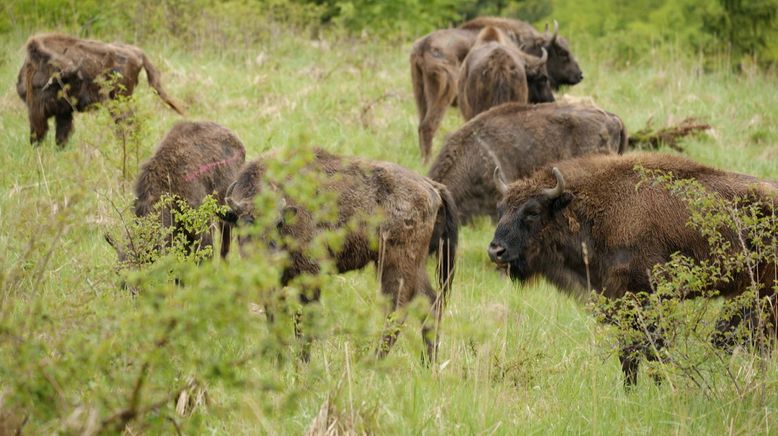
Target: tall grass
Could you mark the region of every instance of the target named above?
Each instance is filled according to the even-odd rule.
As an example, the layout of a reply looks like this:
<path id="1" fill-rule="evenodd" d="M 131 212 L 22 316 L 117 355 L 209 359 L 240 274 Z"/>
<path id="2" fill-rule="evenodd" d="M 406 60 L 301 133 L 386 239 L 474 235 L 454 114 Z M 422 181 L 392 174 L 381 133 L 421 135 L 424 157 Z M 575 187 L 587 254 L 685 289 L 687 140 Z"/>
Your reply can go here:
<path id="1" fill-rule="evenodd" d="M 266 273 L 233 257 L 196 273 L 196 284 L 134 299 L 119 288 L 114 270 L 115 256 L 100 234 L 120 228 L 118 209 L 125 212 L 132 200 L 129 182 L 122 179 L 122 154 L 110 117 L 99 111 L 76 115 L 75 134 L 64 150 L 56 150 L 52 135 L 37 149 L 29 145 L 26 111 L 14 88 L 26 35 L 18 32 L 0 42 L 0 212 L 0 415 L 8 422 L 29 415 L 25 430 L 33 434 L 58 431 L 89 432 L 127 403 L 144 362 L 152 362 L 142 401 L 151 404 L 187 387 L 187 375 L 198 374 L 209 399 L 185 417 L 176 412 L 173 398 L 132 424 L 134 431 L 202 433 L 301 433 L 319 421 L 343 431 L 398 434 L 417 433 L 643 433 L 769 433 L 778 426 L 778 368 L 773 357 L 763 384 L 774 395 L 733 397 L 730 402 L 707 398 L 703 392 L 653 384 L 644 377 L 634 390 L 625 393 L 614 348 L 582 304 L 542 281 L 516 286 L 496 271 L 484 252 L 494 227 L 486 220 L 462 230 L 456 281 L 444 319 L 439 363 L 431 369 L 420 364 L 419 324 L 410 316 L 397 345 L 383 362 L 371 358 L 383 324 L 384 306 L 372 268 L 328 279 L 316 315 L 317 337 L 309 365 L 262 351 L 275 342 L 265 319 L 250 314 L 252 279 Z M 318 145 L 337 153 L 392 161 L 424 173 L 419 155 L 407 57 L 412 43 L 329 36 L 314 40 L 275 26 L 271 34 L 239 44 L 147 40 L 142 46 L 163 72 L 164 87 L 187 106 L 188 118 L 213 120 L 234 130 L 246 144 L 248 158 L 268 149 Z M 658 126 L 695 115 L 714 126 L 709 135 L 683 142 L 687 156 L 711 166 L 778 179 L 778 90 L 772 75 L 734 75 L 725 70 L 705 71 L 699 60 L 662 46 L 641 67 L 615 68 L 595 47 L 572 44 L 587 78 L 566 93 L 591 96 L 604 108 L 620 115 L 630 130 L 642 128 L 651 117 Z M 136 92 L 144 127 L 138 139 L 140 160 L 147 158 L 168 129 L 179 120 L 143 83 Z M 166 333 L 165 315 L 192 321 L 168 334 L 177 340 L 157 353 L 151 345 Z M 450 110 L 433 148 L 439 150 L 444 136 L 463 123 L 455 110 Z M 748 371 L 733 360 L 734 371 Z M 104 39 L 118 37 L 106 30 Z"/>

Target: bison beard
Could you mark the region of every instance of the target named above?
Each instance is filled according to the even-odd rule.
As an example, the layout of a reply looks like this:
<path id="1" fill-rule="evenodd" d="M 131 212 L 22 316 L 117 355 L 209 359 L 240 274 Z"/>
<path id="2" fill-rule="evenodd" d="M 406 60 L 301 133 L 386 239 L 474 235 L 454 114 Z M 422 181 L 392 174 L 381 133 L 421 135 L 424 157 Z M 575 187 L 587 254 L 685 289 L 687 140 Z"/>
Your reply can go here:
<path id="1" fill-rule="evenodd" d="M 514 280 L 525 280 L 534 275 L 544 276 L 561 289 L 570 292 L 581 292 L 593 288 L 609 299 L 619 300 L 629 293 L 653 292 L 648 272 L 654 265 L 667 262 L 673 253 L 679 252 L 698 261 L 708 260 L 710 251 L 707 238 L 697 230 L 686 225 L 689 215 L 686 204 L 663 188 L 645 186 L 635 189 L 640 179 L 634 168 L 637 164 L 646 169 L 670 172 L 678 179 L 694 179 L 708 190 L 729 199 L 735 198 L 755 199 L 778 207 L 778 190 L 770 183 L 745 175 L 714 170 L 677 156 L 653 154 L 633 154 L 624 156 L 590 156 L 558 162 L 553 170 L 543 169 L 507 188 L 498 176 L 495 183 L 505 194 L 498 208 L 501 212 L 494 238 L 487 249 L 490 257 L 497 265 L 508 266 Z M 633 350 L 649 351 L 648 347 L 626 344 L 620 355 L 626 385 L 635 384 L 639 362 Z M 742 294 L 751 282 L 746 272 L 742 271 L 718 286 L 721 297 L 728 298 Z M 762 297 L 775 298 L 775 264 L 759 265 L 756 279 L 764 291 Z M 732 329 L 744 316 L 720 323 L 719 328 Z M 737 248 L 737 235 L 730 230 L 721 234 Z M 650 334 L 658 336 L 653 346 L 663 343 L 660 330 L 652 330 Z M 652 352 L 645 357 L 655 358 Z"/>
<path id="2" fill-rule="evenodd" d="M 73 131 L 73 112 L 81 112 L 104 100 L 132 94 L 137 83 L 140 70 L 145 69 L 149 83 L 163 101 L 178 113 L 183 114 L 182 106 L 169 96 L 161 86 L 158 72 L 142 50 L 134 46 L 116 43 L 109 44 L 91 40 L 85 40 L 59 34 L 44 34 L 31 37 L 26 46 L 27 56 L 17 78 L 17 93 L 27 106 L 31 133 L 30 139 L 33 144 L 43 140 L 48 130 L 48 118 L 56 117 L 56 143 L 62 147 Z M 111 83 L 109 90 L 104 89 L 105 83 Z"/>

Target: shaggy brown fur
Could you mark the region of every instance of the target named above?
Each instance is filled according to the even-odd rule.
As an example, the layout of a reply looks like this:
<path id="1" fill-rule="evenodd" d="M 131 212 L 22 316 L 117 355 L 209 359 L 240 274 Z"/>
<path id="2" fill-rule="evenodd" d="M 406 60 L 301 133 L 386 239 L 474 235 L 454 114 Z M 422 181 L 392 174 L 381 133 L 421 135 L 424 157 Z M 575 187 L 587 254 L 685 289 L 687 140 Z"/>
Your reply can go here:
<path id="1" fill-rule="evenodd" d="M 459 29 L 475 31 L 488 27 L 498 28 L 506 33 L 522 51 L 538 57 L 542 56 L 542 50 L 545 49 L 548 54 L 547 70 L 551 85 L 554 89 L 558 89 L 561 85 L 574 85 L 583 80 L 583 75 L 577 62 L 570 51 L 568 43 L 565 38 L 558 36 L 558 25 L 555 21 L 554 33 L 549 32 L 547 27 L 545 34 L 541 34 L 529 23 L 518 20 L 495 17 L 479 17 L 460 25 Z"/>
<path id="2" fill-rule="evenodd" d="M 448 106 L 456 102 L 459 72 L 461 64 L 475 42 L 478 34 L 484 27 L 492 27 L 504 31 L 511 41 L 523 52 L 536 57 L 542 57 L 544 49 L 549 57 L 546 66 L 550 86 L 555 89 L 564 84 L 574 85 L 584 79 L 581 70 L 569 49 L 567 41 L 558 35 L 558 27 L 551 33 L 540 34 L 529 24 L 523 21 L 491 17 L 481 17 L 467 22 L 455 29 L 438 30 L 422 37 L 415 42 L 410 56 L 412 84 L 420 122 L 418 130 L 420 150 L 425 164 L 431 155 L 432 141 Z"/>
<path id="3" fill-rule="evenodd" d="M 475 43 L 462 64 L 459 75 L 458 100 L 460 110 L 465 120 L 469 120 L 480 113 L 507 102 L 531 103 L 554 102 L 554 97 L 549 83 L 545 65 L 546 57 L 539 59 L 524 53 L 511 43 L 503 32 L 495 28 L 487 27 L 480 32 Z"/>
<path id="4" fill-rule="evenodd" d="M 290 236 L 300 245 L 296 248 L 283 247 L 290 255 L 291 263 L 283 273 L 281 284 L 285 285 L 299 274 L 317 274 L 320 266 L 306 254 L 306 247 L 320 232 L 330 229 L 341 228 L 351 221 L 357 220 L 356 230 L 349 231 L 342 249 L 330 251 L 339 272 L 361 269 L 371 262 L 375 263 L 381 282 L 382 292 L 392 298 L 392 311 L 401 309 L 416 296 L 421 295 L 429 299 L 435 319 L 439 321 L 442 303 L 431 286 L 425 268 L 428 252 L 437 252 L 439 259 L 439 283 L 441 287 L 441 300 L 445 299 L 452 281 L 457 239 L 456 213 L 453 202 L 445 187 L 396 164 L 335 156 L 317 149 L 314 160 L 301 173 L 301 177 L 313 177 L 322 190 L 338 193 L 338 217 L 336 222 L 322 222 L 288 195 L 283 193 L 286 206 L 281 216 L 286 217 L 290 207 L 294 212 L 294 220 L 282 219 L 278 226 L 280 235 Z M 231 190 L 228 201 L 235 214 L 236 222 L 252 221 L 256 213 L 252 199 L 267 183 L 264 157 L 245 166 Z M 437 343 L 434 324 L 426 321 L 422 332 L 430 360 L 435 358 Z M 371 244 L 365 220 L 378 214 L 383 215 L 377 235 L 378 246 Z M 386 333 L 379 355 L 385 354 L 396 339 L 396 332 Z M 318 299 L 318 291 L 301 296 L 304 303 Z M 251 242 L 245 239 L 239 239 L 242 246 Z"/>
<path id="5" fill-rule="evenodd" d="M 686 203 L 663 188 L 645 185 L 636 190 L 640 177 L 634 169 L 635 165 L 671 172 L 677 179 L 695 179 L 707 189 L 729 199 L 737 196 L 761 200 L 778 207 L 778 190 L 774 185 L 746 175 L 716 170 L 677 156 L 658 154 L 635 153 L 623 156 L 588 156 L 555 163 L 561 173 L 556 179 L 549 167 L 536 171 L 531 177 L 512 183 L 499 207 L 502 213 L 488 252 L 493 261 L 508 268 L 512 279 L 525 280 L 536 275 L 544 276 L 562 289 L 573 292 L 584 291 L 589 286 L 609 298 L 619 298 L 630 292 L 653 292 L 648 273 L 654 265 L 669 261 L 672 253 L 679 252 L 699 261 L 708 259 L 710 250 L 706 237 L 697 230 L 686 225 L 689 215 Z M 750 282 L 745 271 L 729 282 L 720 284 L 720 294 L 726 298 L 741 294 Z M 763 284 L 766 294 L 771 294 L 776 284 L 776 265 L 761 265 L 756 280 Z M 637 359 L 625 351 L 621 356 L 626 383 L 634 384 L 637 373 Z M 731 232 L 724 234 L 735 246 L 739 246 L 736 235 Z M 584 259 L 582 244 L 587 246 L 588 272 Z M 556 184 L 557 192 L 548 192 Z"/>
<path id="6" fill-rule="evenodd" d="M 175 196 L 186 201 L 190 207 L 197 208 L 207 195 L 213 195 L 220 205 L 224 205 L 227 188 L 236 178 L 245 160 L 245 149 L 239 138 L 229 129 L 212 122 L 178 122 L 170 131 L 158 146 L 153 156 L 142 165 L 135 183 L 135 195 L 134 212 L 139 218 L 154 212 L 154 206 L 164 194 Z M 203 247 L 212 245 L 213 237 L 211 233 L 202 235 L 186 234 L 190 244 Z M 231 224 L 223 221 L 221 255 L 226 257 L 230 244 Z M 175 225 L 170 209 L 161 210 L 160 220 L 164 226 Z M 120 251 L 120 258 L 124 257 L 124 253 Z M 110 241 L 118 251 L 118 246 Z"/>
<path id="7" fill-rule="evenodd" d="M 537 169 L 550 162 L 591 153 L 621 153 L 626 145 L 627 135 L 623 123 L 619 117 L 591 105 L 554 103 L 531 105 L 509 103 L 494 108 L 477 116 L 448 137 L 441 151 L 430 169 L 429 177 L 447 186 L 451 192 L 460 214 L 460 221 L 466 223 L 476 216 L 489 215 L 496 219 L 496 206 L 501 197 L 493 181 L 493 172 L 498 165 L 507 179 L 511 181 L 528 176 Z"/>
<path id="8" fill-rule="evenodd" d="M 56 143 L 63 146 L 73 130 L 73 112 L 86 110 L 91 106 L 108 98 L 131 95 L 137 83 L 140 70 L 145 68 L 149 83 L 169 106 L 179 113 L 183 113 L 181 106 L 168 95 L 161 86 L 159 73 L 140 48 L 130 45 L 116 43 L 110 44 L 92 40 L 85 40 L 61 34 L 40 34 L 30 38 L 26 44 L 27 56 L 18 76 L 17 93 L 27 106 L 31 131 L 31 143 L 43 141 L 48 129 L 48 118 L 56 117 Z M 115 87 L 107 92 L 101 89 L 100 82 L 117 72 L 119 77 Z"/>
<path id="9" fill-rule="evenodd" d="M 459 70 L 460 66 L 476 39 L 477 31 L 454 29 L 447 29 L 433 32 L 421 38 L 414 43 L 410 57 L 412 82 L 415 100 L 419 117 L 419 126 L 418 131 L 420 148 L 423 159 L 426 163 L 430 157 L 432 146 L 432 139 L 442 120 L 446 110 L 455 100 L 457 91 Z"/>

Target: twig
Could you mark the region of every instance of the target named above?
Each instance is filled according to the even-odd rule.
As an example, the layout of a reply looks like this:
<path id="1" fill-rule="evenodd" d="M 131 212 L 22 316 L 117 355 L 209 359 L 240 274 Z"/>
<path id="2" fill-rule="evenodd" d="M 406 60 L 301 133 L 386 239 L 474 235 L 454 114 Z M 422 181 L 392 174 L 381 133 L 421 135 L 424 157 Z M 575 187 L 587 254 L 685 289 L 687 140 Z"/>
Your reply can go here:
<path id="1" fill-rule="evenodd" d="M 665 145 L 677 151 L 681 152 L 685 151 L 682 147 L 678 145 L 678 140 L 684 137 L 697 134 L 711 128 L 709 124 L 700 122 L 694 117 L 688 117 L 676 125 L 665 127 L 655 130 L 652 127 L 653 121 L 652 117 L 648 120 L 644 128 L 629 135 L 628 143 L 630 147 L 635 148 L 645 147 L 651 149 L 656 149 L 663 145 Z"/>

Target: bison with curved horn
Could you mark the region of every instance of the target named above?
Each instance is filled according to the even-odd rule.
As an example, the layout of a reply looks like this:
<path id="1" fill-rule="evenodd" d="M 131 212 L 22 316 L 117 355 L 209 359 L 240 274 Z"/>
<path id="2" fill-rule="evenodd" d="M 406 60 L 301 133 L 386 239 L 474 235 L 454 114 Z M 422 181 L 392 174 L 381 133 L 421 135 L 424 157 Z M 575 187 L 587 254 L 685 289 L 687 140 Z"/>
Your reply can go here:
<path id="1" fill-rule="evenodd" d="M 475 117 L 447 138 L 445 143 L 430 169 L 429 177 L 447 186 L 456 202 L 461 222 L 467 223 L 478 216 L 498 217 L 496 207 L 501 197 L 493 182 L 492 175 L 495 167 L 500 167 L 509 181 L 527 177 L 540 167 L 555 161 L 595 153 L 622 153 L 627 145 L 627 133 L 621 118 L 589 104 L 550 103 L 533 105 L 507 103 L 491 109 Z"/>
<path id="2" fill-rule="evenodd" d="M 658 154 L 636 153 L 622 156 L 589 156 L 557 162 L 553 168 L 542 168 L 531 176 L 506 186 L 495 170 L 496 186 L 505 193 L 498 207 L 500 218 L 488 251 L 489 259 L 506 269 L 513 280 L 524 281 L 534 276 L 543 276 L 563 290 L 574 293 L 587 292 L 590 287 L 610 299 L 619 299 L 630 293 L 653 292 L 649 271 L 656 265 L 669 261 L 673 253 L 681 252 L 699 262 L 709 260 L 711 251 L 707 237 L 687 224 L 690 214 L 685 201 L 664 187 L 645 184 L 636 189 L 641 177 L 634 167 L 672 173 L 675 178 L 696 180 L 708 191 L 729 200 L 737 198 L 748 203 L 758 202 L 774 209 L 778 206 L 778 187 L 750 176 L 713 169 L 678 156 Z M 775 263 L 760 264 L 753 279 L 760 285 L 762 296 L 774 299 L 778 274 Z M 741 294 L 752 284 L 750 275 L 741 269 L 730 280 L 716 284 L 720 296 L 730 298 Z M 638 357 L 631 351 L 634 344 L 624 344 L 620 356 L 626 385 L 633 385 L 637 381 Z M 735 247 L 740 246 L 737 232 L 725 228 L 721 235 Z M 778 313 L 772 313 L 773 326 Z M 658 339 L 656 347 L 664 342 Z"/>
<path id="3" fill-rule="evenodd" d="M 220 205 L 224 205 L 228 187 L 236 178 L 245 160 L 245 149 L 241 141 L 231 130 L 212 122 L 179 122 L 171 129 L 158 146 L 153 156 L 142 165 L 134 185 L 135 199 L 133 211 L 138 218 L 158 213 L 160 225 L 175 228 L 175 233 L 184 233 L 188 247 L 194 250 L 213 245 L 212 233 L 196 234 L 186 230 L 184 223 L 176 223 L 171 208 L 166 207 L 158 211 L 155 206 L 165 194 L 185 201 L 189 207 L 197 208 L 207 196 L 212 194 Z M 132 252 L 134 244 L 131 238 L 126 246 L 120 245 L 107 234 L 106 239 L 117 251 L 121 263 L 130 256 L 137 257 L 137 253 Z M 222 235 L 221 256 L 225 257 L 229 252 L 232 224 L 221 219 L 220 224 Z"/>
<path id="4" fill-rule="evenodd" d="M 426 163 L 431 154 L 433 137 L 439 126 L 448 107 L 456 102 L 460 67 L 476 40 L 479 32 L 486 27 L 490 27 L 501 30 L 516 47 L 528 54 L 539 58 L 543 57 L 543 49 L 547 52 L 548 59 L 546 66 L 550 84 L 553 89 L 557 89 L 562 85 L 573 85 L 583 80 L 583 74 L 569 47 L 567 40 L 558 35 L 558 24 L 556 20 L 553 34 L 547 31 L 543 34 L 539 32 L 530 24 L 520 20 L 491 17 L 480 17 L 464 23 L 457 28 L 438 30 L 419 38 L 413 45 L 410 57 L 412 85 L 419 119 L 418 137 L 422 157 Z"/>
<path id="5" fill-rule="evenodd" d="M 236 223 L 252 223 L 260 214 L 277 213 L 279 217 L 275 227 L 282 242 L 276 243 L 271 239 L 269 245 L 289 254 L 289 264 L 282 272 L 280 283 L 283 287 L 299 275 L 320 273 L 320 264 L 310 251 L 315 238 L 323 232 L 339 229 L 346 231 L 344 243 L 327 247 L 338 273 L 361 269 L 373 262 L 379 276 L 382 293 L 391 298 L 392 312 L 401 311 L 414 297 L 425 297 L 430 301 L 433 322 L 423 322 L 422 336 L 427 348 L 426 356 L 430 361 L 436 358 L 438 343 L 437 329 L 453 278 L 457 241 L 457 215 L 454 202 L 445 186 L 392 163 L 336 156 L 322 150 L 316 150 L 313 159 L 300 171 L 299 176 L 310 180 L 318 191 L 334 193 L 335 218 L 323 219 L 312 208 L 304 206 L 304 199 L 283 192 L 282 184 L 269 179 L 267 167 L 272 157 L 264 156 L 246 165 L 231 189 L 227 200 Z M 279 210 L 257 210 L 253 199 L 264 189 L 281 190 L 282 200 Z M 436 294 L 430 284 L 426 269 L 427 255 L 437 253 L 440 294 Z M 391 320 L 377 354 L 385 356 L 397 338 L 399 324 Z M 302 304 L 319 301 L 319 289 L 308 289 L 300 294 Z M 242 251 L 256 242 L 250 235 L 239 238 Z M 305 336 L 302 358 L 307 361 L 309 355 L 309 337 Z M 303 336 L 297 327 L 296 335 Z"/>

